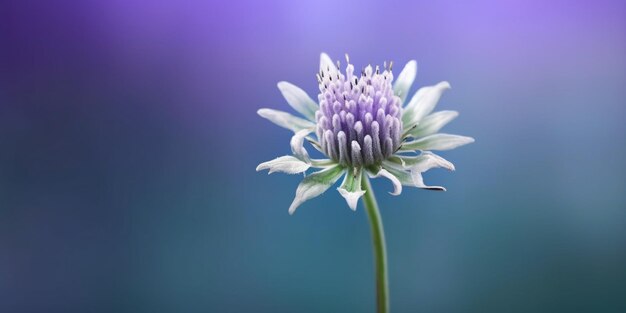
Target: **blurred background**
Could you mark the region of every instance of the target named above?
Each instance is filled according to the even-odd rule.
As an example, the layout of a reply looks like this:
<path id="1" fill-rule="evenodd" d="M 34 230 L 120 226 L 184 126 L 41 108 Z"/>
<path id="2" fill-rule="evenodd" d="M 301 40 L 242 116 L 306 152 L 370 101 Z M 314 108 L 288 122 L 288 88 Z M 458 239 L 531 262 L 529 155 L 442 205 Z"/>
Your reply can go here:
<path id="1" fill-rule="evenodd" d="M 447 186 L 445 194 L 407 188 L 399 198 L 388 195 L 391 185 L 386 181 L 374 181 L 387 234 L 392 312 L 626 312 L 626 3 L 622 1 L 387 1 L 383 2 L 295 1 L 6 1 L 0 3 L 0 312 L 374 312 L 375 296 L 369 228 L 362 206 L 353 213 L 335 190 L 305 203 L 292 217 L 286 212 L 301 176 L 255 173 L 256 164 L 289 153 L 290 133 L 255 115 L 261 106 L 291 111 L 275 86 L 281 79 L 295 83 L 315 97 L 319 54 L 323 51 L 340 60 L 347 51 L 357 67 L 394 59 L 396 71 L 413 58 L 419 62 L 417 86 L 448 80 L 454 87 L 444 95 L 438 108 L 460 110 L 461 116 L 443 130 L 477 138 L 474 144 L 442 154 L 457 166 L 457 171 L 432 170 L 425 175 L 428 183 Z"/>

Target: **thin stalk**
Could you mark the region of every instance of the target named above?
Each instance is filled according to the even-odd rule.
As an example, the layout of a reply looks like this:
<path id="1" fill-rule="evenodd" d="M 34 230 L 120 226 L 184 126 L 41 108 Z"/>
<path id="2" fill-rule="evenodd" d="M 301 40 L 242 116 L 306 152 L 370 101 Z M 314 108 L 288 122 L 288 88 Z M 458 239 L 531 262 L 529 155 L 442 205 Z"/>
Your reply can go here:
<path id="1" fill-rule="evenodd" d="M 389 303 L 388 280 L 386 248 L 383 225 L 378 206 L 374 193 L 368 178 L 364 175 L 362 182 L 362 189 L 366 191 L 363 197 L 363 201 L 369 220 L 371 231 L 375 262 L 376 286 L 377 309 L 377 313 L 389 313 Z"/>

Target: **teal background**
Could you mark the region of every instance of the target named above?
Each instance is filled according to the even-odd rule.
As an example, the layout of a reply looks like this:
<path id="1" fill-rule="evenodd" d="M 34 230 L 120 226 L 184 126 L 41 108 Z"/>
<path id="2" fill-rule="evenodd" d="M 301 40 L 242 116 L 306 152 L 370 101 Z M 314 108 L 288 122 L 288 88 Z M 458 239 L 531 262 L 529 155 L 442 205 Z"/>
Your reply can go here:
<path id="1" fill-rule="evenodd" d="M 443 96 L 438 108 L 462 112 L 444 131 L 476 137 L 476 143 L 441 154 L 456 165 L 457 171 L 432 170 L 425 175 L 428 183 L 447 186 L 445 194 L 407 188 L 399 198 L 387 194 L 392 188 L 387 181 L 374 181 L 387 234 L 392 312 L 626 312 L 626 69 L 626 5 L 621 1 L 481 1 L 473 2 L 393 0 L 384 2 L 292 1 L 162 1 L 133 0 L 129 1 L 3 1 L 0 5 L 0 312 L 373 312 L 375 298 L 369 228 L 361 206 L 353 213 L 335 190 L 305 203 L 292 217 L 286 213 L 301 176 L 256 173 L 256 164 L 289 153 L 290 133 L 258 117 L 255 110 L 264 107 L 290 111 L 275 85 L 280 80 L 292 81 L 314 96 L 319 53 L 325 51 L 337 59 L 347 52 L 357 66 L 394 59 L 396 71 L 411 58 L 419 62 L 417 86 L 448 80 L 453 88 Z"/>

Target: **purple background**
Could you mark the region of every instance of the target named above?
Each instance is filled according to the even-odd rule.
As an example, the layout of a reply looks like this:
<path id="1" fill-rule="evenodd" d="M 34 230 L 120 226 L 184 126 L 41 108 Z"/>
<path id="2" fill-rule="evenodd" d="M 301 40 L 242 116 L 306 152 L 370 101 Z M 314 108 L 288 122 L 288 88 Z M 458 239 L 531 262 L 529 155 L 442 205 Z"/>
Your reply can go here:
<path id="1" fill-rule="evenodd" d="M 319 54 L 322 50 L 340 60 L 347 51 L 357 66 L 394 59 L 397 70 L 410 59 L 418 60 L 418 86 L 449 80 L 453 87 L 441 100 L 439 108 L 459 110 L 461 115 L 446 131 L 476 137 L 477 143 L 443 154 L 458 167 L 455 173 L 435 170 L 425 176 L 428 182 L 448 187 L 446 194 L 407 189 L 400 197 L 388 196 L 389 182 L 375 181 L 388 239 L 392 311 L 397 312 L 626 312 L 626 87 L 626 3 L 622 1 L 388 1 L 375 3 L 327 1 L 114 1 L 3 1 L 0 5 L 0 312 L 374 312 L 374 292 L 369 229 L 362 208 L 352 213 L 334 190 L 303 205 L 293 217 L 286 213 L 300 176 L 258 174 L 253 169 L 260 162 L 288 153 L 290 134 L 255 115 L 261 106 L 290 111 L 275 85 L 280 80 L 291 81 L 314 95 Z"/>

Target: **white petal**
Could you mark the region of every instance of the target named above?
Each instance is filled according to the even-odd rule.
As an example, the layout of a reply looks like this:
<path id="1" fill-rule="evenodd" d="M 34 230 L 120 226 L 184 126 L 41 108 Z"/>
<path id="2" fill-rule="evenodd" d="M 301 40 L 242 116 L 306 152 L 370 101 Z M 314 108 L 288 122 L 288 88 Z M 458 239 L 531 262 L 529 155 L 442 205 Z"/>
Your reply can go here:
<path id="1" fill-rule="evenodd" d="M 264 108 L 257 111 L 260 116 L 269 120 L 277 125 L 290 130 L 294 132 L 297 132 L 303 129 L 311 129 L 311 130 L 315 128 L 315 124 L 307 120 L 297 117 L 285 112 L 271 109 Z"/>
<path id="2" fill-rule="evenodd" d="M 298 131 L 291 139 L 290 143 L 293 154 L 299 159 L 308 163 L 310 163 L 310 159 L 307 150 L 303 147 L 305 137 L 312 131 L 304 128 L 304 130 Z"/>
<path id="3" fill-rule="evenodd" d="M 295 197 L 289 209 L 289 214 L 293 214 L 298 206 L 308 200 L 318 196 L 325 192 L 329 188 L 339 179 L 344 171 L 341 166 L 337 165 L 311 174 L 304 178 L 297 188 Z"/>
<path id="4" fill-rule="evenodd" d="M 383 161 L 383 167 L 390 173 L 397 178 L 401 185 L 408 186 L 414 186 L 412 178 L 409 171 L 406 170 L 402 168 L 397 164 L 393 163 L 388 160 L 384 160 L 386 161 Z"/>
<path id="5" fill-rule="evenodd" d="M 314 100 L 309 97 L 307 93 L 298 87 L 288 82 L 282 81 L 277 84 L 277 85 L 282 94 L 290 106 L 307 118 L 311 121 L 315 121 L 315 113 L 319 108 L 317 104 Z"/>
<path id="6" fill-rule="evenodd" d="M 398 76 L 395 82 L 393 87 L 394 91 L 394 94 L 400 97 L 403 104 L 406 99 L 408 95 L 409 90 L 415 79 L 417 72 L 417 62 L 414 60 L 410 60 L 405 66 Z"/>
<path id="7" fill-rule="evenodd" d="M 449 170 L 455 170 L 454 165 L 450 162 L 439 156 L 429 151 L 423 151 L 420 155 L 414 156 L 396 156 L 401 162 L 402 167 L 405 169 L 416 169 L 422 172 L 426 171 L 432 168 L 439 167 L 445 168 Z"/>
<path id="8" fill-rule="evenodd" d="M 420 171 L 416 169 L 411 170 L 407 172 L 407 169 L 399 168 L 397 164 L 384 161 L 383 164 L 388 171 L 398 178 L 402 185 L 421 188 L 424 189 L 445 191 L 446 189 L 440 186 L 428 186 L 424 184 L 422 176 Z"/>
<path id="9" fill-rule="evenodd" d="M 326 53 L 322 52 L 320 56 L 320 71 L 327 72 L 331 71 L 330 72 L 330 74 L 334 77 L 337 73 L 337 69 L 333 61 L 332 60 Z"/>
<path id="10" fill-rule="evenodd" d="M 452 171 L 455 170 L 454 165 L 450 162 L 439 156 L 429 151 L 424 151 L 417 157 L 422 159 L 421 161 L 413 163 L 412 169 L 417 171 L 424 172 L 428 170 L 433 168 L 437 168 L 441 167 Z"/>
<path id="11" fill-rule="evenodd" d="M 406 161 L 407 164 L 412 162 L 411 170 L 411 175 L 414 183 L 416 187 L 433 190 L 439 190 L 446 191 L 445 187 L 439 186 L 429 186 L 425 185 L 423 180 L 422 173 L 427 171 L 431 169 L 440 167 L 445 168 L 449 170 L 454 170 L 454 165 L 450 162 L 439 156 L 429 151 L 425 151 L 414 159 L 420 160 L 417 162 L 413 162 Z"/>
<path id="12" fill-rule="evenodd" d="M 262 163 L 257 166 L 256 171 L 260 171 L 262 170 L 269 169 L 268 175 L 274 172 L 283 172 L 289 174 L 293 174 L 305 172 L 311 165 L 295 157 L 291 156 L 282 156 L 273 160 Z"/>
<path id="13" fill-rule="evenodd" d="M 473 138 L 464 136 L 447 134 L 441 133 L 436 134 L 421 138 L 417 140 L 406 142 L 401 145 L 401 150 L 405 151 L 408 150 L 449 150 L 467 144 L 474 142 Z"/>
<path id="14" fill-rule="evenodd" d="M 442 94 L 446 89 L 450 89 L 450 83 L 444 81 L 432 86 L 424 87 L 418 90 L 407 105 L 403 113 L 402 119 L 404 123 L 405 129 L 407 129 L 418 123 L 421 119 L 433 111 Z"/>
<path id="15" fill-rule="evenodd" d="M 353 170 L 347 170 L 342 183 L 337 189 L 341 195 L 345 198 L 349 206 L 352 210 L 356 210 L 359 198 L 366 192 L 361 189 L 362 175 L 362 171 L 356 168 Z"/>
<path id="16" fill-rule="evenodd" d="M 415 186 L 416 187 L 424 189 L 442 191 L 446 191 L 446 188 L 442 186 L 429 186 L 424 184 L 422 174 L 418 171 L 411 171 L 411 175 L 413 182 Z"/>
<path id="17" fill-rule="evenodd" d="M 416 138 L 418 137 L 422 137 L 436 133 L 443 127 L 458 116 L 458 111 L 440 111 L 431 114 L 423 118 L 417 125 L 417 127 L 411 129 L 405 134 Z"/>
<path id="18" fill-rule="evenodd" d="M 389 179 L 392 183 L 394 187 L 394 191 L 389 193 L 393 195 L 397 195 L 401 194 L 402 190 L 402 184 L 398 178 L 384 168 L 380 168 L 378 172 L 372 175 L 369 175 L 373 178 L 376 178 L 381 176 Z"/>

